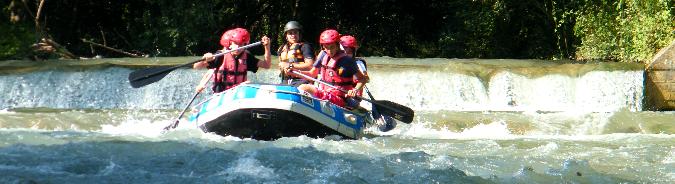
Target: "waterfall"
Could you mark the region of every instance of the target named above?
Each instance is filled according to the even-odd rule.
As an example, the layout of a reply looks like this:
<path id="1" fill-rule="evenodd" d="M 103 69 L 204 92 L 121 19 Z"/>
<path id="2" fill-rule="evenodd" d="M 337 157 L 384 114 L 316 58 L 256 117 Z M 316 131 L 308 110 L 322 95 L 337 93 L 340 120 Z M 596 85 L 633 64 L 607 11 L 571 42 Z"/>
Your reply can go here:
<path id="1" fill-rule="evenodd" d="M 577 77 L 572 77 L 555 74 L 532 78 L 505 71 L 498 73 L 486 80 L 477 77 L 464 74 L 420 71 L 410 71 L 408 72 L 386 72 L 373 74 L 370 89 L 379 99 L 389 99 L 405 105 L 417 110 L 427 110 L 431 111 L 442 110 L 465 111 L 569 111 L 608 112 L 624 109 L 632 111 L 641 111 L 643 95 L 643 71 L 593 71 Z"/>
<path id="2" fill-rule="evenodd" d="M 609 69 L 602 67 L 579 73 L 580 66 L 567 67 L 567 72 L 554 71 L 550 73 L 551 68 L 560 68 L 560 65 L 545 64 L 529 66 L 527 71 L 536 71 L 535 76 L 522 71 L 523 65 L 503 65 L 491 63 L 470 62 L 434 59 L 419 59 L 407 62 L 415 64 L 400 65 L 406 61 L 387 58 L 369 58 L 371 82 L 367 85 L 376 99 L 390 100 L 410 107 L 417 111 L 436 111 L 441 110 L 464 111 L 569 111 L 608 112 L 621 110 L 642 111 L 644 71 L 632 69 Z M 0 109 L 15 108 L 53 108 L 76 109 L 180 109 L 194 92 L 194 88 L 205 70 L 177 69 L 160 81 L 141 88 L 132 88 L 128 83 L 128 74 L 134 70 L 125 67 L 111 66 L 91 69 L 73 70 L 48 70 L 0 75 L 0 92 L 4 96 L 0 101 Z M 252 82 L 271 83 L 278 83 L 278 69 L 261 69 L 257 74 L 249 73 L 248 77 Z M 202 99 L 209 95 L 200 95 Z"/>

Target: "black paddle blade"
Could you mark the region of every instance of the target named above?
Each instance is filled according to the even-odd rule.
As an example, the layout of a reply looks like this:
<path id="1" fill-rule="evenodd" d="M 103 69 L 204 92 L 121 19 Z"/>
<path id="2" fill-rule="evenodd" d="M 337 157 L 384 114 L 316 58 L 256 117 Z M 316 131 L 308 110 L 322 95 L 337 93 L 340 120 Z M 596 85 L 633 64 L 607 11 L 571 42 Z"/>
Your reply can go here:
<path id="1" fill-rule="evenodd" d="M 395 119 L 407 124 L 411 123 L 413 120 L 414 116 L 414 112 L 411 108 L 398 104 L 397 103 L 385 100 L 377 100 L 374 104 L 379 112 L 381 114 L 390 116 Z"/>
<path id="2" fill-rule="evenodd" d="M 160 66 L 158 67 L 153 67 L 135 71 L 130 73 L 128 78 L 130 83 L 133 88 L 137 88 L 142 87 L 160 80 L 170 73 L 174 67 L 170 66 Z"/>

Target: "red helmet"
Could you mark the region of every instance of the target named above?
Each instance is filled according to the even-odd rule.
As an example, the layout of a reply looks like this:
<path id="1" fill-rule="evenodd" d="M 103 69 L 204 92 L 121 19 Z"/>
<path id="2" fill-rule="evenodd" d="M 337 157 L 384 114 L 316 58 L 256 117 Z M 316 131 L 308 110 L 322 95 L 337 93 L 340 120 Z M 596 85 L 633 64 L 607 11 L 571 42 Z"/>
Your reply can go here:
<path id="1" fill-rule="evenodd" d="M 221 35 L 220 44 L 224 47 L 229 47 L 230 45 L 230 39 L 232 34 L 232 30 L 227 30 L 229 31 L 224 32 L 222 36 Z"/>
<path id="2" fill-rule="evenodd" d="M 232 31 L 231 32 L 230 37 L 230 41 L 231 41 L 239 45 L 241 45 L 249 43 L 250 39 L 250 37 L 249 33 L 246 29 L 240 28 L 236 28 L 229 31 L 228 32 Z"/>
<path id="3" fill-rule="evenodd" d="M 322 44 L 329 44 L 334 43 L 339 41 L 339 34 L 336 30 L 330 29 L 324 31 L 320 34 L 319 43 Z"/>
<path id="4" fill-rule="evenodd" d="M 340 39 L 340 44 L 344 47 L 350 47 L 357 48 L 358 46 L 357 40 L 353 36 L 345 35 L 347 36 L 342 36 Z"/>

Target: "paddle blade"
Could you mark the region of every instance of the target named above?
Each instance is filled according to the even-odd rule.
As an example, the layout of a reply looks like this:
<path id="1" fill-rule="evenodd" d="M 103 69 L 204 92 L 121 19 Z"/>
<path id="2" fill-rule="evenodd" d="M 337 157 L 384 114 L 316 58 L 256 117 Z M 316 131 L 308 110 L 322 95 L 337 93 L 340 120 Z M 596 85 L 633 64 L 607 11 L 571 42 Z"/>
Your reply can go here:
<path id="1" fill-rule="evenodd" d="M 130 73 L 128 78 L 130 84 L 133 88 L 137 88 L 142 87 L 160 80 L 170 73 L 174 67 L 170 66 L 160 66 L 158 67 L 153 67 L 135 71 Z"/>
<path id="2" fill-rule="evenodd" d="M 414 111 L 408 107 L 398 104 L 397 103 L 385 100 L 377 100 L 374 104 L 379 112 L 381 114 L 390 116 L 395 119 L 408 124 L 412 122 L 414 117 Z"/>

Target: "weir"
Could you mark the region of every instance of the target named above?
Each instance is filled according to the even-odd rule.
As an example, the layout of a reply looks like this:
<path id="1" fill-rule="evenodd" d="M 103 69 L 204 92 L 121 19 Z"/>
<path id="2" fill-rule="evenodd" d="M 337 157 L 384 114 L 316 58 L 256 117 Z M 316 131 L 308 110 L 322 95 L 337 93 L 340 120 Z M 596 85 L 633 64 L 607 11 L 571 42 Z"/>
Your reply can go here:
<path id="1" fill-rule="evenodd" d="M 368 85 L 375 98 L 393 101 L 412 108 L 417 111 L 560 111 L 609 112 L 622 110 L 635 111 L 643 111 L 644 73 L 640 64 L 612 63 L 593 63 L 581 64 L 528 60 L 469 60 L 447 59 L 406 59 L 373 57 L 368 58 L 371 80 Z M 0 102 L 0 109 L 24 108 L 105 109 L 180 109 L 194 93 L 194 87 L 206 70 L 177 69 L 158 82 L 136 89 L 129 86 L 127 76 L 133 71 L 126 60 L 120 65 L 111 65 L 111 61 L 93 66 L 42 70 L 27 72 L 4 73 L 0 78 L 0 92 L 4 95 Z M 256 74 L 249 73 L 249 79 L 254 82 L 265 83 L 278 83 L 278 71 L 274 69 L 266 70 L 262 69 Z M 153 60 L 144 64 L 155 65 L 160 62 Z M 209 95 L 201 95 L 201 100 Z M 184 57 L 183 61 L 193 60 Z"/>

